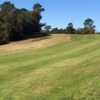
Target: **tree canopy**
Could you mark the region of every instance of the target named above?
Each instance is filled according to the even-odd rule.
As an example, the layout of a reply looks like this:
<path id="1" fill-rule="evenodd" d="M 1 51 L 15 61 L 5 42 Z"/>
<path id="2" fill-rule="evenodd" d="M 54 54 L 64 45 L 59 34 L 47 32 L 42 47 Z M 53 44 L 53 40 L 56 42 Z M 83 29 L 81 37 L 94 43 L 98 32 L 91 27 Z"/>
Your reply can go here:
<path id="1" fill-rule="evenodd" d="M 38 4 L 40 3 L 37 3 L 33 5 L 33 9 L 32 11 L 28 11 L 28 10 L 24 8 L 20 9 L 16 8 L 12 3 L 8 1 L 9 2 L 4 2 L 4 3 L 0 5 L 0 44 L 2 44 L 7 43 L 11 41 L 15 41 L 21 39 L 22 39 L 31 35 L 33 35 L 38 32 L 38 34 L 41 30 L 41 27 L 44 25 L 40 23 L 41 18 L 42 20 L 41 12 L 42 12 L 46 9 L 42 8 L 42 5 Z"/>
<path id="2" fill-rule="evenodd" d="M 75 33 L 75 29 L 73 27 L 73 23 L 69 22 L 71 23 L 68 23 L 68 25 L 66 29 L 66 33 L 71 33 L 71 34 Z"/>
<path id="3" fill-rule="evenodd" d="M 89 34 L 94 34 L 95 32 L 95 27 L 97 26 L 93 25 L 94 23 L 94 21 L 92 19 L 88 18 L 84 21 L 84 32 L 82 33 Z"/>

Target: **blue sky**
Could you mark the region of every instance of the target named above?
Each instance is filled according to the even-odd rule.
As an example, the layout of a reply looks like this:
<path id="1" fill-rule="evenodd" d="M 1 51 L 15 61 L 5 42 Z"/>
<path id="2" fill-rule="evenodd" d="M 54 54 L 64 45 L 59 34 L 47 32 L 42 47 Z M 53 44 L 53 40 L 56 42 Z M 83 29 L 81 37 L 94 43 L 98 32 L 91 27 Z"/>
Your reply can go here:
<path id="1" fill-rule="evenodd" d="M 46 25 L 50 25 L 54 28 L 55 27 L 62 28 L 66 28 L 68 23 L 71 22 L 72 22 L 75 28 L 83 27 L 83 23 L 85 19 L 90 18 L 94 20 L 94 24 L 96 25 L 96 30 L 99 31 L 100 31 L 100 0 L 0 0 L 0 4 L 4 2 L 5 1 L 10 1 L 18 8 L 27 8 L 28 10 L 32 10 L 32 8 L 33 4 L 38 3 L 39 3 L 45 8 L 45 12 L 42 13 L 43 18 L 42 18 L 41 22 L 44 22 L 48 24 Z"/>

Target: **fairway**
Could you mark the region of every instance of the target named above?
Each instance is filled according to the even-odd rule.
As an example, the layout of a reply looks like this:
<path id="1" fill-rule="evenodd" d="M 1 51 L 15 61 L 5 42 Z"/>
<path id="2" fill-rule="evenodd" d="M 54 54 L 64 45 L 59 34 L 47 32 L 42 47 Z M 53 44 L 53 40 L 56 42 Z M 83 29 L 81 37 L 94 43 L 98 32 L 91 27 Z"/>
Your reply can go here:
<path id="1" fill-rule="evenodd" d="M 71 35 L 71 40 L 69 41 L 58 41 L 53 44 L 49 45 L 49 41 L 47 46 L 41 46 L 41 48 L 31 49 L 33 48 L 25 49 L 21 49 L 21 52 L 18 51 L 11 53 L 11 50 L 9 54 L 8 51 L 3 55 L 2 53 L 4 50 L 0 52 L 0 100 L 100 100 L 100 35 Z"/>

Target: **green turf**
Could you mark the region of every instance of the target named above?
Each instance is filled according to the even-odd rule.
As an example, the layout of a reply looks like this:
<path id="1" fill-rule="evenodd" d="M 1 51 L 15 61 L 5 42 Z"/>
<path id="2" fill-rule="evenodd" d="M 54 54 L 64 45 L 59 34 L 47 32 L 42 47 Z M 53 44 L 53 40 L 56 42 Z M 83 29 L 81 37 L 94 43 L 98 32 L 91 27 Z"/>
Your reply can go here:
<path id="1" fill-rule="evenodd" d="M 72 35 L 72 40 L 68 42 L 62 42 L 49 47 L 39 49 L 35 50 L 29 50 L 18 53 L 9 54 L 0 56 L 0 100 L 100 100 L 100 36 L 98 35 Z"/>

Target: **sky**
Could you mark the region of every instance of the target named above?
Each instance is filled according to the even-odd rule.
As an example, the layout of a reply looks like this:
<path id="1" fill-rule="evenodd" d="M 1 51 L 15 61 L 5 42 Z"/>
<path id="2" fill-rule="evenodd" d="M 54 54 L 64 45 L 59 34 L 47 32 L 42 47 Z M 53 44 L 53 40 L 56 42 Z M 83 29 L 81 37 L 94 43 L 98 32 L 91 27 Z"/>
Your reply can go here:
<path id="1" fill-rule="evenodd" d="M 25 8 L 29 10 L 32 10 L 32 8 L 35 3 L 40 3 L 45 10 L 46 11 L 42 12 L 42 18 L 41 22 L 46 23 L 48 24 L 46 25 L 51 25 L 52 28 L 58 27 L 59 28 L 66 28 L 68 24 L 68 23 L 72 22 L 75 29 L 84 27 L 84 25 L 83 24 L 86 19 L 89 18 L 93 19 L 94 23 L 95 26 L 96 24 L 96 30 L 99 31 L 100 31 L 100 0 L 0 0 L 0 4 L 1 4 L 6 1 L 9 1 L 15 5 L 15 7 L 20 8 Z"/>

